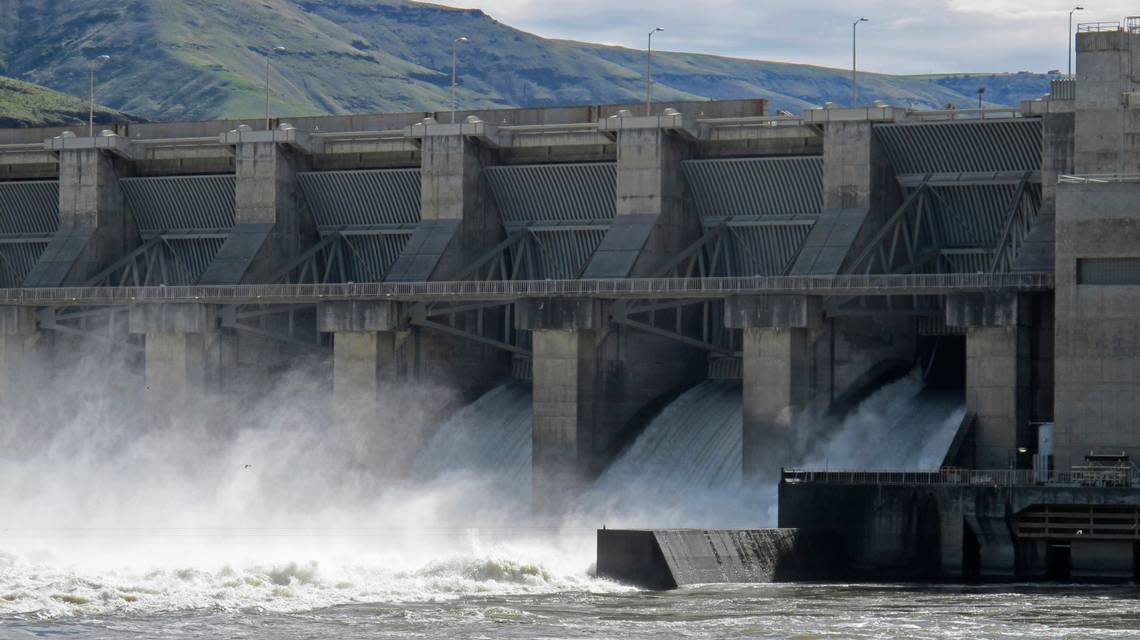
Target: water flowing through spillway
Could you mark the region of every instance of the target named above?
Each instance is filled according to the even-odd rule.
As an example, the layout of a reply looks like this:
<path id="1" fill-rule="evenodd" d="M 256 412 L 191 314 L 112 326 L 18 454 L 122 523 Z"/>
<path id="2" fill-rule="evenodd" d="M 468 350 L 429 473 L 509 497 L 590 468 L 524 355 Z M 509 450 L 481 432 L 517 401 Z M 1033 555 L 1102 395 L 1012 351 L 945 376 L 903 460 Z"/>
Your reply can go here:
<path id="1" fill-rule="evenodd" d="M 468 472 L 493 477 L 511 491 L 529 494 L 531 483 L 531 427 L 533 412 L 532 394 L 528 385 L 520 382 L 508 382 L 497 387 L 447 419 L 416 458 L 412 474 L 415 481 L 429 481 L 448 474 Z"/>
<path id="2" fill-rule="evenodd" d="M 709 381 L 697 385 L 669 404 L 600 478 L 587 498 L 588 509 L 624 526 L 754 526 L 775 524 L 775 486 L 742 486 L 742 400 L 740 383 Z M 805 420 L 796 425 L 798 443 L 780 454 L 786 465 L 853 469 L 930 470 L 939 468 L 965 412 L 960 393 L 925 389 L 919 377 L 911 375 L 878 390 L 839 423 Z"/>
<path id="3" fill-rule="evenodd" d="M 965 415 L 964 400 L 960 391 L 927 389 L 914 374 L 884 387 L 872 395 L 844 420 L 839 429 L 815 439 L 803 457 L 802 466 L 851 470 L 933 471 L 940 467 Z"/>

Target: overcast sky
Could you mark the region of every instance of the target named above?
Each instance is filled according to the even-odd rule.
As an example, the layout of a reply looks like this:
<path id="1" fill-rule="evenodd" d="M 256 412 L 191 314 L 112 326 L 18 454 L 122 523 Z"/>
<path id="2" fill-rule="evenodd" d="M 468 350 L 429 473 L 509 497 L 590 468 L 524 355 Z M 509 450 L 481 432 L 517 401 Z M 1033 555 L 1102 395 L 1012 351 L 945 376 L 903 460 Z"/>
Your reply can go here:
<path id="1" fill-rule="evenodd" d="M 1003 71 L 1063 69 L 1066 64 L 1066 33 L 1069 11 L 1075 3 L 1052 0 L 768 0 L 432 0 L 440 4 L 481 9 L 503 23 L 547 37 L 564 38 L 644 48 L 648 29 L 661 24 L 667 31 L 654 36 L 654 48 L 843 67 L 850 67 L 852 21 L 862 15 L 872 21 L 859 26 L 860 67 L 890 73 L 913 73 L 969 71 Z M 1118 20 L 1131 12 L 1140 13 L 1140 3 L 1082 1 L 1087 10 L 1075 14 L 1073 23 Z"/>

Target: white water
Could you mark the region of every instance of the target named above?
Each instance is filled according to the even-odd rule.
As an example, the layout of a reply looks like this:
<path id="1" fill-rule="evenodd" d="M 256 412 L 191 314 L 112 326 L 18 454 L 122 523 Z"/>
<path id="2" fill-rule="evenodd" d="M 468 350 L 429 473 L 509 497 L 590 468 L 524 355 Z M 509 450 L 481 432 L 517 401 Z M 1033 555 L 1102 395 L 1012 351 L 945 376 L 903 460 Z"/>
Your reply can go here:
<path id="1" fill-rule="evenodd" d="M 303 611 L 335 604 L 362 602 L 440 601 L 484 593 L 608 592 L 622 588 L 590 577 L 594 531 L 531 522 L 529 501 L 503 491 L 503 482 L 479 465 L 405 483 L 395 474 L 417 453 L 406 445 L 428 417 L 422 408 L 446 403 L 448 391 L 422 384 L 389 390 L 384 399 L 383 424 L 326 424 L 322 376 L 299 371 L 275 379 L 268 389 L 238 404 L 214 396 L 181 411 L 167 428 L 146 428 L 129 409 L 142 393 L 141 380 L 99 353 L 81 357 L 74 369 L 62 372 L 20 412 L 0 416 L 0 616 L 32 612 L 42 616 L 89 616 L 195 610 Z M 491 450 L 475 448 L 470 456 L 484 463 Z"/>
<path id="2" fill-rule="evenodd" d="M 420 483 L 456 473 L 473 473 L 494 478 L 510 493 L 517 493 L 529 500 L 531 481 L 531 428 L 533 412 L 532 395 L 529 386 L 520 382 L 509 382 L 499 386 L 457 412 L 445 421 L 417 457 L 413 467 L 413 479 Z"/>
<path id="3" fill-rule="evenodd" d="M 371 602 L 442 602 L 481 594 L 608 593 L 625 589 L 590 577 L 596 526 L 760 526 L 774 524 L 775 493 L 743 486 L 740 476 L 740 398 L 737 384 L 708 381 L 683 394 L 657 417 L 562 523 L 536 522 L 530 517 L 530 392 L 523 384 L 504 384 L 447 420 L 421 452 L 410 449 L 411 434 L 425 427 L 426 408 L 446 402 L 448 391 L 422 384 L 388 390 L 381 424 L 326 424 L 322 375 L 298 371 L 279 377 L 253 400 L 235 403 L 216 397 L 182 409 L 167 428 L 145 428 L 136 418 L 141 381 L 103 353 L 87 354 L 30 397 L 24 409 L 0 419 L 0 615 L 81 616 L 156 614 L 179 611 L 306 611 L 332 605 Z M 894 436 L 916 395 L 910 387 L 897 384 L 877 394 L 830 440 L 824 456 L 838 467 L 838 451 L 858 452 L 853 443 L 873 433 Z M 395 470 L 412 467 L 406 482 Z"/>
<path id="4" fill-rule="evenodd" d="M 927 390 L 915 373 L 884 387 L 873 394 L 845 419 L 840 428 L 829 436 L 820 437 L 804 456 L 803 466 L 849 470 L 935 471 L 940 467 L 965 415 L 964 403 L 960 392 Z"/>

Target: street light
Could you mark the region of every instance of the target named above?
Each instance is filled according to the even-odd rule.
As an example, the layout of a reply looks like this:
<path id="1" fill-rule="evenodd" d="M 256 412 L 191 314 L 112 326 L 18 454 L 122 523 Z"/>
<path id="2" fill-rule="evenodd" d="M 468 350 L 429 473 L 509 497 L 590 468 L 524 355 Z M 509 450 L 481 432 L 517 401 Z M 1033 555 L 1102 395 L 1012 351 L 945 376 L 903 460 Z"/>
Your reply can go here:
<path id="1" fill-rule="evenodd" d="M 107 62 L 111 59 L 109 55 L 101 55 L 90 61 L 89 66 L 90 76 L 89 81 L 89 95 L 90 99 L 89 104 L 89 137 L 94 137 L 94 125 L 95 95 L 95 70 L 97 66 Z"/>
<path id="2" fill-rule="evenodd" d="M 1073 14 L 1077 11 L 1082 11 L 1085 9 L 1081 6 L 1075 6 L 1069 13 L 1069 29 L 1067 41 L 1068 65 L 1068 78 L 1072 78 L 1072 67 L 1073 47 L 1074 47 L 1072 31 L 1072 22 Z"/>
<path id="3" fill-rule="evenodd" d="M 646 94 L 646 116 L 651 116 L 653 79 L 652 78 L 652 38 L 655 33 L 664 31 L 664 27 L 657 27 L 648 33 L 647 59 Z"/>
<path id="4" fill-rule="evenodd" d="M 285 52 L 286 48 L 279 46 L 275 46 L 266 53 L 266 65 L 265 88 L 265 111 L 266 129 L 270 130 L 271 126 L 270 109 L 270 61 L 272 54 Z"/>
<path id="5" fill-rule="evenodd" d="M 858 98 L 857 99 L 856 56 L 856 32 L 858 24 L 862 22 L 869 22 L 869 18 L 861 17 L 853 23 L 853 32 L 852 65 L 852 107 L 856 107 Z"/>
<path id="6" fill-rule="evenodd" d="M 453 42 L 452 78 L 451 89 L 451 123 L 454 124 L 457 107 L 457 52 L 459 44 L 465 44 L 469 42 L 468 37 L 458 37 Z"/>
<path id="7" fill-rule="evenodd" d="M 983 95 L 986 91 L 986 87 L 980 87 L 977 89 L 978 101 L 978 108 L 980 111 L 983 107 Z"/>

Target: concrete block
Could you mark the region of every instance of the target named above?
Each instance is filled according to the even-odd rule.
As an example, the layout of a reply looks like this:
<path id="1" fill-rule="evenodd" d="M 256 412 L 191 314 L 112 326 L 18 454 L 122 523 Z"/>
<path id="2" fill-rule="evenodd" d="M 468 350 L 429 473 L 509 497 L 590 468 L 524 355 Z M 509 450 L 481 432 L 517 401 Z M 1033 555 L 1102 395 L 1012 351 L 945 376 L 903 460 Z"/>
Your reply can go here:
<path id="1" fill-rule="evenodd" d="M 605 329 L 607 322 L 607 308 L 603 301 L 588 298 L 556 299 L 525 299 L 515 305 L 515 323 L 517 328 L 529 330 L 566 330 Z"/>
<path id="2" fill-rule="evenodd" d="M 177 334 L 204 333 L 214 331 L 217 327 L 217 310 L 213 305 L 180 303 L 160 303 L 132 305 L 129 312 L 129 328 L 132 334 Z"/>
<path id="3" fill-rule="evenodd" d="M 317 307 L 317 331 L 330 333 L 354 332 L 398 331 L 406 328 L 398 303 L 383 301 L 332 301 L 319 303 Z"/>
<path id="4" fill-rule="evenodd" d="M 780 295 L 776 296 L 731 296 L 725 299 L 725 327 L 730 328 L 818 328 L 822 322 L 823 313 L 820 299 L 812 296 Z"/>
<path id="5" fill-rule="evenodd" d="M 1025 324 L 1029 322 L 1024 295 L 1001 293 L 986 293 L 984 294 L 952 295 L 946 297 L 946 324 L 950 327 L 999 327 Z"/>
<path id="6" fill-rule="evenodd" d="M 0 306 L 0 336 L 6 337 L 29 336 L 36 334 L 38 326 L 37 310 L 33 307 L 13 306 Z"/>

